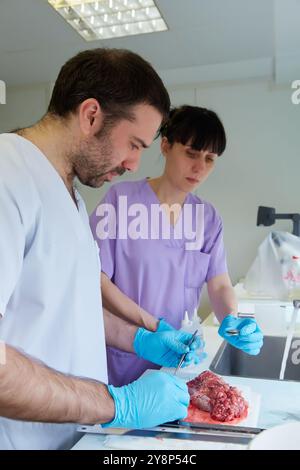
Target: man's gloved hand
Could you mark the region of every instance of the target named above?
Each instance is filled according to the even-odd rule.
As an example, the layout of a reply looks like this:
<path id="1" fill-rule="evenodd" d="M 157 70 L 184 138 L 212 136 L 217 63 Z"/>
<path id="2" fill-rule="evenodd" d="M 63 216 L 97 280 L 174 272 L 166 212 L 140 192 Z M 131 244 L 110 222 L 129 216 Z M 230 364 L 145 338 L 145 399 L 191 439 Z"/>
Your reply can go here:
<path id="1" fill-rule="evenodd" d="M 185 382 L 177 377 L 158 371 L 154 371 L 123 387 L 115 387 L 109 384 L 108 389 L 114 400 L 115 404 L 115 418 L 109 423 L 103 424 L 102 427 L 145 428 L 155 426 L 167 422 L 185 418 L 187 415 L 187 409 L 190 399 L 187 386 Z"/>
<path id="2" fill-rule="evenodd" d="M 197 335 L 191 346 L 187 346 L 193 335 L 180 330 L 159 331 L 151 332 L 143 328 L 139 328 L 134 339 L 133 346 L 135 351 L 138 356 L 159 365 L 166 367 L 176 367 L 184 353 L 188 352 L 188 353 L 182 365 L 183 368 L 193 362 L 196 364 L 200 362 L 199 354 L 196 350 L 203 346 L 199 337 Z"/>
<path id="3" fill-rule="evenodd" d="M 227 315 L 223 320 L 219 328 L 218 333 L 227 341 L 232 345 L 237 348 L 238 348 L 251 355 L 258 355 L 263 344 L 263 336 L 262 332 L 254 319 L 242 319 L 236 317 L 232 315 Z M 240 334 L 236 336 L 232 336 L 226 332 L 231 329 L 235 329 L 239 330 Z"/>

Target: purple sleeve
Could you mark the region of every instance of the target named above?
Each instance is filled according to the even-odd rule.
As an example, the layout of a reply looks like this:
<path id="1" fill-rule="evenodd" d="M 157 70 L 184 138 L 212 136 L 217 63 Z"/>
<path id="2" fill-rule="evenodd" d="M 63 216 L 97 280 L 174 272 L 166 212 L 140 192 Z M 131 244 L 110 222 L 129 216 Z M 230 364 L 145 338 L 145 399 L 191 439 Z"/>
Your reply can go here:
<path id="1" fill-rule="evenodd" d="M 213 217 L 214 221 L 213 225 L 214 229 L 211 234 L 210 241 L 210 247 L 208 252 L 210 255 L 210 259 L 207 273 L 206 278 L 206 282 L 207 282 L 214 277 L 228 272 L 227 264 L 226 255 L 223 238 L 223 224 L 221 219 L 219 215 L 215 212 Z"/>
<path id="2" fill-rule="evenodd" d="M 101 271 L 104 272 L 110 279 L 114 276 L 115 262 L 115 247 L 116 239 L 110 236 L 105 238 L 104 221 L 105 216 L 107 221 L 111 215 L 106 210 L 107 205 L 111 205 L 110 209 L 116 211 L 116 195 L 112 186 L 90 216 L 90 225 L 94 238 L 97 243 L 99 248 L 101 267 Z"/>

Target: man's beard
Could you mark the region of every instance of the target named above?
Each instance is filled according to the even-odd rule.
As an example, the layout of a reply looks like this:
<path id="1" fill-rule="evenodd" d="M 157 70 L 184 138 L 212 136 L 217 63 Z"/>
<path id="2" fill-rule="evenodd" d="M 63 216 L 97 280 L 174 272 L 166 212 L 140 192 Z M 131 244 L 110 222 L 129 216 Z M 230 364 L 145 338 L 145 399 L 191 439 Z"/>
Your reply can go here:
<path id="1" fill-rule="evenodd" d="M 72 158 L 73 162 L 74 173 L 82 184 L 95 188 L 102 186 L 105 181 L 109 181 L 109 179 L 104 177 L 110 172 L 120 175 L 124 174 L 126 170 L 122 166 L 113 167 L 113 155 L 114 151 L 110 136 L 110 132 L 104 127 L 98 135 L 93 137 L 92 140 L 81 142 L 80 147 Z"/>

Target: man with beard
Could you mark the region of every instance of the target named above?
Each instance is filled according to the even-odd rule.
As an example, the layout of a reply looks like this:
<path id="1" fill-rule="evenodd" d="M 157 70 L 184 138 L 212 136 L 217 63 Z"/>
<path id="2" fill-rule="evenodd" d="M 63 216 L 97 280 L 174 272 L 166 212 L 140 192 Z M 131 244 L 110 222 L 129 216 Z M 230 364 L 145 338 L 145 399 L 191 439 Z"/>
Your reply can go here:
<path id="1" fill-rule="evenodd" d="M 189 399 L 186 385 L 181 379 L 156 371 L 126 386 L 117 388 L 107 384 L 105 343 L 129 352 L 133 352 L 162 366 L 177 365 L 181 355 L 189 350 L 187 344 L 191 335 L 171 330 L 162 320 L 154 333 L 127 323 L 105 311 L 105 336 L 101 303 L 99 254 L 92 236 L 84 203 L 73 183 L 76 176 L 83 184 L 97 188 L 115 176 L 137 168 L 142 150 L 150 145 L 169 109 L 169 96 L 162 82 L 150 64 L 134 53 L 123 50 L 96 49 L 79 53 L 63 66 L 56 82 L 47 114 L 35 126 L 0 135 L 0 280 L 0 335 L 2 356 L 0 363 L 0 449 L 59 449 L 71 447 L 80 437 L 76 432 L 76 423 L 101 423 L 105 426 L 122 427 L 147 427 L 186 416 Z M 191 349 L 187 362 L 196 355 Z"/>

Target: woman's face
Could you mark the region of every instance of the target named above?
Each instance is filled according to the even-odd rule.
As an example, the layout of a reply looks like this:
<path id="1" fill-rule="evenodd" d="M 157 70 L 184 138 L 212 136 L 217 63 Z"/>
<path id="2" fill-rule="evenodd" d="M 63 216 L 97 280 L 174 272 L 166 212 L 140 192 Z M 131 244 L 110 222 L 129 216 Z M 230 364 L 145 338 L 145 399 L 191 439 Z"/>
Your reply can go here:
<path id="1" fill-rule="evenodd" d="M 188 141 L 186 145 L 176 142 L 172 146 L 164 136 L 161 143 L 161 150 L 166 159 L 165 169 L 164 173 L 168 178 L 172 185 L 181 191 L 185 192 L 189 192 L 197 188 L 200 184 L 204 182 L 214 168 L 215 162 L 218 155 L 208 150 L 193 150 Z"/>

